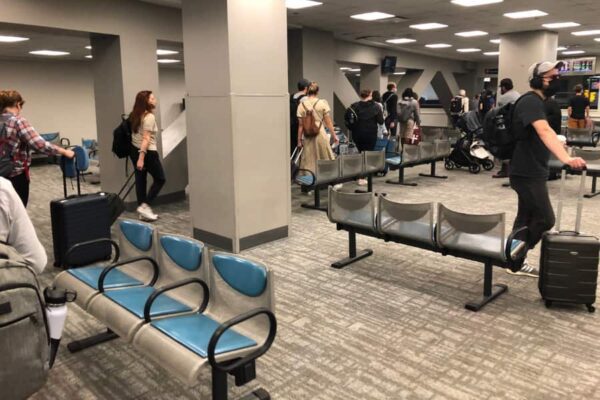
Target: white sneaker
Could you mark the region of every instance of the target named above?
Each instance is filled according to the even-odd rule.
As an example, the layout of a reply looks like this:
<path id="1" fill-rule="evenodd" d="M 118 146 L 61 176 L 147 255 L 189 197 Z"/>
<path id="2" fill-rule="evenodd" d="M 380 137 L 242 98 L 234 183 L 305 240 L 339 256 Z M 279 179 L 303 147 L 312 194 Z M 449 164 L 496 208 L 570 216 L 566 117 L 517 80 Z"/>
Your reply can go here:
<path id="1" fill-rule="evenodd" d="M 340 183 L 338 184 L 333 185 L 333 189 L 336 190 L 338 190 L 342 188 L 343 186 L 344 185 Z"/>
<path id="2" fill-rule="evenodd" d="M 358 179 L 357 184 L 360 186 L 364 186 L 368 185 L 368 181 L 365 179 Z"/>
<path id="3" fill-rule="evenodd" d="M 539 270 L 535 267 L 530 264 L 525 260 L 522 265 L 520 270 L 516 271 L 512 271 L 510 268 L 506 269 L 507 273 L 514 275 L 521 276 L 525 276 L 534 278 L 538 278 L 539 276 Z"/>
<path id="4" fill-rule="evenodd" d="M 142 203 L 136 210 L 141 220 L 152 222 L 157 220 L 158 219 L 158 215 L 154 214 L 152 210 L 148 204 L 144 203 Z"/>

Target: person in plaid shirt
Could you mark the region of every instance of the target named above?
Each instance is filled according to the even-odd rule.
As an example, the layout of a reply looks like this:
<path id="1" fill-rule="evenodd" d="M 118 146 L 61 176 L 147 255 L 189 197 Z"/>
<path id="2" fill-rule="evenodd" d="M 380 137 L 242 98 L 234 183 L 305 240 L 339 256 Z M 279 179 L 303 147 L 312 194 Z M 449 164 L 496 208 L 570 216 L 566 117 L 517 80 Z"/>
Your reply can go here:
<path id="1" fill-rule="evenodd" d="M 31 150 L 50 155 L 59 155 L 71 158 L 75 157 L 73 151 L 54 145 L 45 141 L 28 122 L 25 118 L 20 115 L 25 102 L 19 92 L 12 90 L 0 91 L 0 110 L 2 110 L 1 121 L 5 126 L 0 133 L 0 154 L 10 154 L 12 161 L 12 170 L 6 178 L 10 180 L 14 188 L 26 207 L 28 202 L 30 179 L 29 168 L 31 164 Z"/>

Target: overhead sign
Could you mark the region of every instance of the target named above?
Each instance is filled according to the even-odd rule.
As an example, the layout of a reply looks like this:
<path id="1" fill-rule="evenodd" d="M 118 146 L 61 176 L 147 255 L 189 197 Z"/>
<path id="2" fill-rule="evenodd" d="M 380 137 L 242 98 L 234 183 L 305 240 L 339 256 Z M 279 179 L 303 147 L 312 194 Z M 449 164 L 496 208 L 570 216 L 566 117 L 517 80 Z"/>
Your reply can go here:
<path id="1" fill-rule="evenodd" d="M 498 75 L 498 68 L 487 68 L 483 70 L 486 75 Z"/>
<path id="2" fill-rule="evenodd" d="M 596 57 L 584 57 L 586 58 L 581 58 L 561 60 L 564 64 L 560 71 L 562 75 L 588 74 L 594 74 L 596 71 Z"/>

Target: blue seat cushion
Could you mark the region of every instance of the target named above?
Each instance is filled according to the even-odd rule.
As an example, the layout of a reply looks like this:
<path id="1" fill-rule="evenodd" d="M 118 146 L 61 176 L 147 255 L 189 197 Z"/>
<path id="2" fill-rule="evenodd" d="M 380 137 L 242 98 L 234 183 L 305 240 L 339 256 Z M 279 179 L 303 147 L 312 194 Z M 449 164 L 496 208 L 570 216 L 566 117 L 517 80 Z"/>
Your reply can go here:
<path id="1" fill-rule="evenodd" d="M 517 248 L 522 244 L 525 243 L 522 241 L 517 239 L 513 239 L 511 243 L 511 251 L 513 251 Z"/>
<path id="2" fill-rule="evenodd" d="M 261 295 L 265 290 L 267 282 L 267 272 L 264 267 L 253 262 L 236 256 L 223 254 L 215 254 L 212 258 L 212 262 L 222 279 L 234 289 L 243 294 L 250 297 L 256 297 Z"/>
<path id="3" fill-rule="evenodd" d="M 151 227 L 146 224 L 141 223 L 127 220 L 121 221 L 119 226 L 125 237 L 131 244 L 137 248 L 142 251 L 147 251 L 151 249 L 152 243 L 152 235 L 153 231 Z"/>
<path id="4" fill-rule="evenodd" d="M 154 291 L 154 287 L 136 287 L 118 290 L 113 290 L 103 293 L 110 299 L 140 318 L 144 318 L 144 307 L 147 300 Z M 189 307 L 173 299 L 164 293 L 155 300 L 151 309 L 151 316 L 155 317 L 165 315 L 193 311 Z"/>
<path id="5" fill-rule="evenodd" d="M 213 334 L 220 324 L 204 314 L 192 314 L 194 315 L 177 316 L 154 321 L 151 324 L 156 328 L 179 343 L 200 356 L 206 358 L 208 353 L 208 344 Z M 247 337 L 236 332 L 232 329 L 228 329 L 220 338 L 215 349 L 215 354 L 221 354 L 254 346 L 258 343 Z"/>
<path id="6" fill-rule="evenodd" d="M 161 246 L 171 259 L 180 267 L 189 271 L 196 271 L 201 265 L 203 248 L 201 244 L 197 242 L 173 236 L 164 236 L 160 238 Z"/>
<path id="7" fill-rule="evenodd" d="M 69 273 L 92 288 L 98 290 L 98 285 L 99 277 L 106 266 L 89 266 L 89 267 L 69 269 L 68 272 Z M 104 283 L 104 287 L 108 289 L 120 288 L 122 287 L 142 285 L 142 282 L 115 268 L 107 274 Z"/>
<path id="8" fill-rule="evenodd" d="M 314 184 L 314 178 L 310 175 L 302 175 L 296 177 L 296 181 L 302 185 L 310 186 Z"/>
<path id="9" fill-rule="evenodd" d="M 400 165 L 401 163 L 401 156 L 394 156 L 396 157 L 392 157 L 386 158 L 386 163 L 393 165 Z"/>

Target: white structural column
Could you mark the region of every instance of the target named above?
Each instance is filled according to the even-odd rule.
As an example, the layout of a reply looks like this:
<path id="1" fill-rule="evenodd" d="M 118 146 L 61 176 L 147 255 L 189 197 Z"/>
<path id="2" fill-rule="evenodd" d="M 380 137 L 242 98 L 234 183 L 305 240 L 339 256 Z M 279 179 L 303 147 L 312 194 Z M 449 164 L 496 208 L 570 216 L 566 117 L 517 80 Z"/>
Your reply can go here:
<path id="1" fill-rule="evenodd" d="M 190 205 L 195 237 L 211 245 L 236 252 L 270 241 L 287 237 L 291 211 L 289 168 L 289 111 L 287 70 L 287 20 L 284 0 L 183 0 L 183 21 L 187 98 L 188 160 L 190 187 Z"/>
<path id="2" fill-rule="evenodd" d="M 515 88 L 518 92 L 523 93 L 529 90 L 528 73 L 529 66 L 534 63 L 548 60 L 549 61 L 557 60 L 558 34 L 554 32 L 544 31 L 534 31 L 532 32 L 521 32 L 501 35 L 498 79 L 509 78 L 513 80 Z"/>

